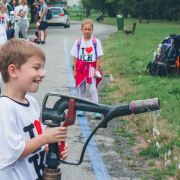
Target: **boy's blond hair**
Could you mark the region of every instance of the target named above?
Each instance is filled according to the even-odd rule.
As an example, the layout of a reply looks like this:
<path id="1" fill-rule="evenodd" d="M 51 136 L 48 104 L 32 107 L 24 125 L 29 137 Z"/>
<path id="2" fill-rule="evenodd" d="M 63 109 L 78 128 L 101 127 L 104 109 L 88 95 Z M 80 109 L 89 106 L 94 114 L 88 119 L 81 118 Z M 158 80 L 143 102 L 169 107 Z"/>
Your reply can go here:
<path id="1" fill-rule="evenodd" d="M 19 70 L 23 64 L 30 58 L 34 56 L 39 58 L 43 60 L 45 63 L 45 54 L 39 46 L 32 42 L 28 41 L 24 39 L 17 38 L 13 38 L 0 47 L 0 71 L 2 75 L 3 80 L 6 84 L 9 80 L 9 77 L 8 68 L 10 64 L 14 64 Z"/>
<path id="2" fill-rule="evenodd" d="M 5 5 L 2 3 L 0 3 L 0 9 L 3 8 L 5 8 Z"/>
<path id="3" fill-rule="evenodd" d="M 90 19 L 87 19 L 83 20 L 81 28 L 82 27 L 83 29 L 83 25 L 88 24 L 90 24 L 92 27 L 93 29 L 93 21 Z"/>

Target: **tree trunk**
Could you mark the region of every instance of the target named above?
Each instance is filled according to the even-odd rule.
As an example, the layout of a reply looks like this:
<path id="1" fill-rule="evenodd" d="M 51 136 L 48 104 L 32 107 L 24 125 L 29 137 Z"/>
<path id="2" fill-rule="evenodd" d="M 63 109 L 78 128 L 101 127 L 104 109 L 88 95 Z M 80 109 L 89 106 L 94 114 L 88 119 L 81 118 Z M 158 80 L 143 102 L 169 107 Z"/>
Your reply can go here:
<path id="1" fill-rule="evenodd" d="M 31 23 L 34 23 L 34 14 L 33 10 L 34 8 L 33 3 L 36 1 L 32 0 L 30 1 L 31 9 Z"/>
<path id="2" fill-rule="evenodd" d="M 139 13 L 139 23 L 141 23 L 141 10 L 142 0 L 140 0 L 140 4 Z"/>
<path id="3" fill-rule="evenodd" d="M 149 23 L 149 0 L 148 1 L 148 9 L 147 14 L 148 12 L 147 19 L 147 23 Z"/>

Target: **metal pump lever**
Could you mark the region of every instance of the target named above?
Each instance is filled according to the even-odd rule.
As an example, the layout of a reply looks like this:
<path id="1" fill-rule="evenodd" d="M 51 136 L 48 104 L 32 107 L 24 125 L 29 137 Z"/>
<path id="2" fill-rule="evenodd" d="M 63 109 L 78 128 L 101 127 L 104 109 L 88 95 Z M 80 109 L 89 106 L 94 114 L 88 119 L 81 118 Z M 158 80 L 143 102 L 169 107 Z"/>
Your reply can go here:
<path id="1" fill-rule="evenodd" d="M 97 126 L 92 132 L 85 143 L 83 148 L 82 151 L 79 162 L 72 162 L 60 161 L 55 150 L 58 147 L 54 144 L 47 156 L 46 160 L 46 164 L 52 169 L 52 168 L 56 168 L 60 163 L 74 165 L 78 165 L 82 163 L 85 151 L 88 144 L 90 140 L 96 131 L 100 128 L 107 128 L 107 123 L 114 118 L 120 116 L 131 115 L 132 113 L 136 114 L 143 113 L 149 111 L 153 111 L 158 110 L 160 109 L 160 105 L 159 100 L 158 98 L 143 100 L 132 101 L 131 103 L 126 103 L 115 106 L 109 106 L 101 104 L 98 104 L 91 101 L 73 96 L 66 95 L 58 93 L 48 93 L 45 97 L 43 102 L 42 113 L 42 123 L 51 127 L 56 127 L 61 125 L 61 122 L 65 121 L 66 117 L 64 111 L 69 108 L 68 107 L 70 103 L 69 102 L 70 100 L 74 100 L 74 111 L 77 110 L 82 110 L 92 112 L 98 112 L 103 114 L 104 118 Z M 57 96 L 60 98 L 59 99 L 52 108 L 47 108 L 46 105 L 49 96 Z"/>

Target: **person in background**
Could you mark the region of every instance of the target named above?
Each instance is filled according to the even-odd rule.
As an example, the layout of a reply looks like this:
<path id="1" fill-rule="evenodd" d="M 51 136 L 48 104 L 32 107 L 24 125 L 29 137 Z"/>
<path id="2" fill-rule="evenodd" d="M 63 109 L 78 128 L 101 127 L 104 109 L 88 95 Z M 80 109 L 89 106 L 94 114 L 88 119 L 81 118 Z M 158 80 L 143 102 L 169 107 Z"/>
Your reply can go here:
<path id="1" fill-rule="evenodd" d="M 7 30 L 8 32 L 9 27 L 8 18 L 8 16 L 5 12 L 5 6 L 2 2 L 0 5 L 1 16 L 0 19 L 0 25 L 2 25 L 6 32 Z"/>
<path id="2" fill-rule="evenodd" d="M 37 2 L 33 3 L 34 10 L 33 8 L 34 16 L 34 23 L 36 24 L 38 22 L 38 18 L 39 8 L 38 4 L 36 3 Z"/>
<path id="3" fill-rule="evenodd" d="M 38 39 L 37 44 L 45 44 L 46 42 L 46 38 L 47 34 L 46 30 L 47 26 L 47 21 L 46 16 L 47 6 L 45 2 L 45 0 L 39 0 L 39 2 L 40 2 L 42 6 L 41 7 L 41 13 L 39 21 L 40 25 L 38 27 Z M 41 29 L 44 33 L 44 41 L 40 41 L 41 35 Z"/>
<path id="4" fill-rule="evenodd" d="M 98 23 L 100 19 L 103 15 L 101 11 L 99 15 L 96 19 Z"/>
<path id="5" fill-rule="evenodd" d="M 13 11 L 15 10 L 16 1 L 14 0 L 12 0 L 10 4 Z"/>
<path id="6" fill-rule="evenodd" d="M 71 55 L 75 56 L 74 57 L 74 79 L 76 79 L 76 89 L 79 85 L 79 97 L 81 98 L 85 98 L 86 86 L 86 81 L 89 85 L 89 91 L 91 95 L 91 100 L 96 103 L 98 103 L 98 99 L 97 88 L 103 79 L 102 74 L 99 68 L 100 64 L 100 59 L 103 54 L 101 43 L 99 40 L 92 36 L 93 28 L 93 24 L 92 20 L 88 19 L 86 19 L 82 22 L 81 29 L 82 33 L 83 31 L 83 37 L 82 37 L 75 41 L 75 42 L 71 51 Z M 101 114 L 100 114 L 96 112 L 94 114 L 95 119 L 101 119 Z M 79 111 L 76 116 L 85 116 L 85 111 Z"/>
<path id="7" fill-rule="evenodd" d="M 0 2 L 3 4 L 4 4 L 5 8 L 5 12 L 9 17 L 9 12 L 7 8 L 7 3 L 8 5 L 7 0 L 4 0 Z"/>
<path id="8" fill-rule="evenodd" d="M 27 0 L 20 0 L 20 5 L 22 5 L 21 8 L 17 14 L 17 16 L 21 17 L 20 18 L 17 23 L 16 25 L 15 34 L 15 38 L 18 38 L 19 36 L 19 32 L 21 29 L 22 34 L 24 39 L 27 39 L 27 35 L 26 33 L 28 22 L 27 23 L 28 19 L 27 21 L 28 8 L 26 4 L 27 4 Z"/>
<path id="9" fill-rule="evenodd" d="M 2 25 L 0 25 L 0 46 L 6 43 L 7 39 L 7 36 L 6 31 Z M 0 97 L 1 95 L 1 72 L 0 74 Z M 0 18 L 2 15 L 1 10 L 0 12 Z"/>

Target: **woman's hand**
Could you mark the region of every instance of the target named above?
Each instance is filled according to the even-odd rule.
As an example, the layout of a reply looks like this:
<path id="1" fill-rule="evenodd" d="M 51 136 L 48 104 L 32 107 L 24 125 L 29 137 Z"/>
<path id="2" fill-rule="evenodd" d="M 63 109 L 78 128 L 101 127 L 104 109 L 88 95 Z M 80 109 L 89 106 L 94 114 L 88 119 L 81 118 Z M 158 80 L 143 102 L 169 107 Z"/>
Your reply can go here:
<path id="1" fill-rule="evenodd" d="M 93 77 L 96 77 L 96 71 L 98 70 L 94 70 L 94 74 Z"/>
<path id="2" fill-rule="evenodd" d="M 69 149 L 68 151 L 68 146 L 69 145 L 65 144 L 64 151 L 61 152 L 61 159 L 62 161 L 66 159 L 68 155 Z"/>

